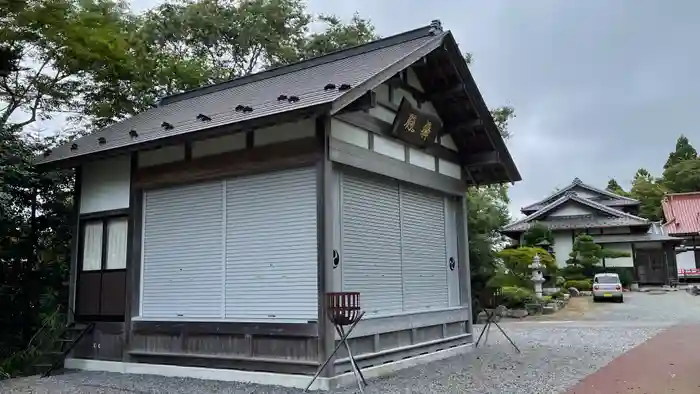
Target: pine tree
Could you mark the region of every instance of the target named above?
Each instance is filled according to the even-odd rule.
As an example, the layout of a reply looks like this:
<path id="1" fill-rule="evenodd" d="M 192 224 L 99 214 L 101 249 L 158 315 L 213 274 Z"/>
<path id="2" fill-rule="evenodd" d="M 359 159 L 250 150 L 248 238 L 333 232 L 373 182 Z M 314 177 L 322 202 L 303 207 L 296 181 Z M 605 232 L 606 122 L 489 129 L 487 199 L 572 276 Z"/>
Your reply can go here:
<path id="1" fill-rule="evenodd" d="M 698 155 L 696 150 L 690 143 L 687 137 L 681 135 L 677 140 L 676 144 L 675 151 L 671 152 L 665 165 L 664 166 L 664 170 L 683 161 L 697 159 Z"/>

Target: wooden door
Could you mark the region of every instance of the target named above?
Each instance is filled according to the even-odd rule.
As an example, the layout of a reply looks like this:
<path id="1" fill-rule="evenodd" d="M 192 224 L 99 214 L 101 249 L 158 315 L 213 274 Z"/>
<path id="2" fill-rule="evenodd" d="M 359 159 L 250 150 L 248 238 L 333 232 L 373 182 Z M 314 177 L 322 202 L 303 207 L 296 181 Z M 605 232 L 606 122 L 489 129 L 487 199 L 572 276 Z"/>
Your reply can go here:
<path id="1" fill-rule="evenodd" d="M 126 245 L 128 221 L 126 216 L 87 220 L 81 223 L 79 258 L 76 293 L 76 321 L 124 321 L 126 294 Z"/>

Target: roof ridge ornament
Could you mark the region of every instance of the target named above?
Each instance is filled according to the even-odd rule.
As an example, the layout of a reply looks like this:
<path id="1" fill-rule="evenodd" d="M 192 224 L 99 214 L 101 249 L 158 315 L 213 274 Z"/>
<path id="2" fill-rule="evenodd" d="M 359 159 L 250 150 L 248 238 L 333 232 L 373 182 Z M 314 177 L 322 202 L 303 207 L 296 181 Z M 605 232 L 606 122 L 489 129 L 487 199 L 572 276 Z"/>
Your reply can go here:
<path id="1" fill-rule="evenodd" d="M 429 26 L 430 26 L 430 32 L 431 34 L 435 34 L 438 32 L 443 32 L 443 29 L 441 21 L 438 19 L 434 19 L 436 20 L 432 20 Z"/>
<path id="2" fill-rule="evenodd" d="M 576 176 L 572 182 L 572 184 L 577 185 L 581 185 L 582 183 L 582 181 L 577 177 Z"/>

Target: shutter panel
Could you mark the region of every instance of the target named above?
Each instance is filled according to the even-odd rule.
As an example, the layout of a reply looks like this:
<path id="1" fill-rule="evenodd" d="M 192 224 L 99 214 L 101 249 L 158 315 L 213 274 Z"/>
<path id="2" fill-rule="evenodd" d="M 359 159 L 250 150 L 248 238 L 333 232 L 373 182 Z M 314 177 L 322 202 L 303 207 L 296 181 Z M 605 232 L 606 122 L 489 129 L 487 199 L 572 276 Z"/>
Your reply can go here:
<path id="1" fill-rule="evenodd" d="M 342 183 L 342 215 L 341 219 L 342 247 L 341 261 L 343 287 L 343 291 L 357 291 L 361 293 L 361 307 L 369 314 L 382 314 L 402 312 L 401 248 L 398 183 L 390 179 L 379 180 L 343 174 Z"/>
<path id="2" fill-rule="evenodd" d="M 317 204 L 316 171 L 311 168 L 264 174 L 226 180 L 226 317 L 238 320 L 254 320 L 259 321 L 284 319 L 301 320 L 317 320 L 318 312 L 317 259 Z"/>
<path id="3" fill-rule="evenodd" d="M 142 316 L 148 318 L 222 318 L 223 230 L 223 197 L 222 182 L 198 184 L 144 192 L 143 267 Z"/>
<path id="4" fill-rule="evenodd" d="M 425 309 L 440 309 L 448 307 L 447 263 L 446 250 L 444 197 L 426 190 L 402 184 L 400 188 L 401 200 L 401 214 L 403 255 L 402 261 L 404 285 L 404 311 L 410 311 Z"/>

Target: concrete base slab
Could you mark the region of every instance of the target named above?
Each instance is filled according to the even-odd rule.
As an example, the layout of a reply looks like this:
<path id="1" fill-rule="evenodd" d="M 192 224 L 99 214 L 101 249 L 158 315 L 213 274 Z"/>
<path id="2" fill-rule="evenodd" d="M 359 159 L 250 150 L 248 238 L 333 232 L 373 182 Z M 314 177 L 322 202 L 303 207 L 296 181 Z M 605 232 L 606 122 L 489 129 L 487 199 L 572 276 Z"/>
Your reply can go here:
<path id="1" fill-rule="evenodd" d="M 208 380 L 245 382 L 266 385 L 274 385 L 304 389 L 309 382 L 312 376 L 236 370 L 168 365 L 109 361 L 71 358 L 67 358 L 63 364 L 66 369 L 113 372 L 131 374 L 156 375 L 174 377 L 184 377 Z M 368 379 L 389 375 L 400 370 L 466 353 L 472 350 L 473 344 L 469 343 L 451 348 L 363 369 L 363 375 Z M 352 373 L 347 373 L 329 378 L 317 378 L 310 390 L 322 390 L 327 391 L 336 387 L 356 384 L 355 378 Z"/>

